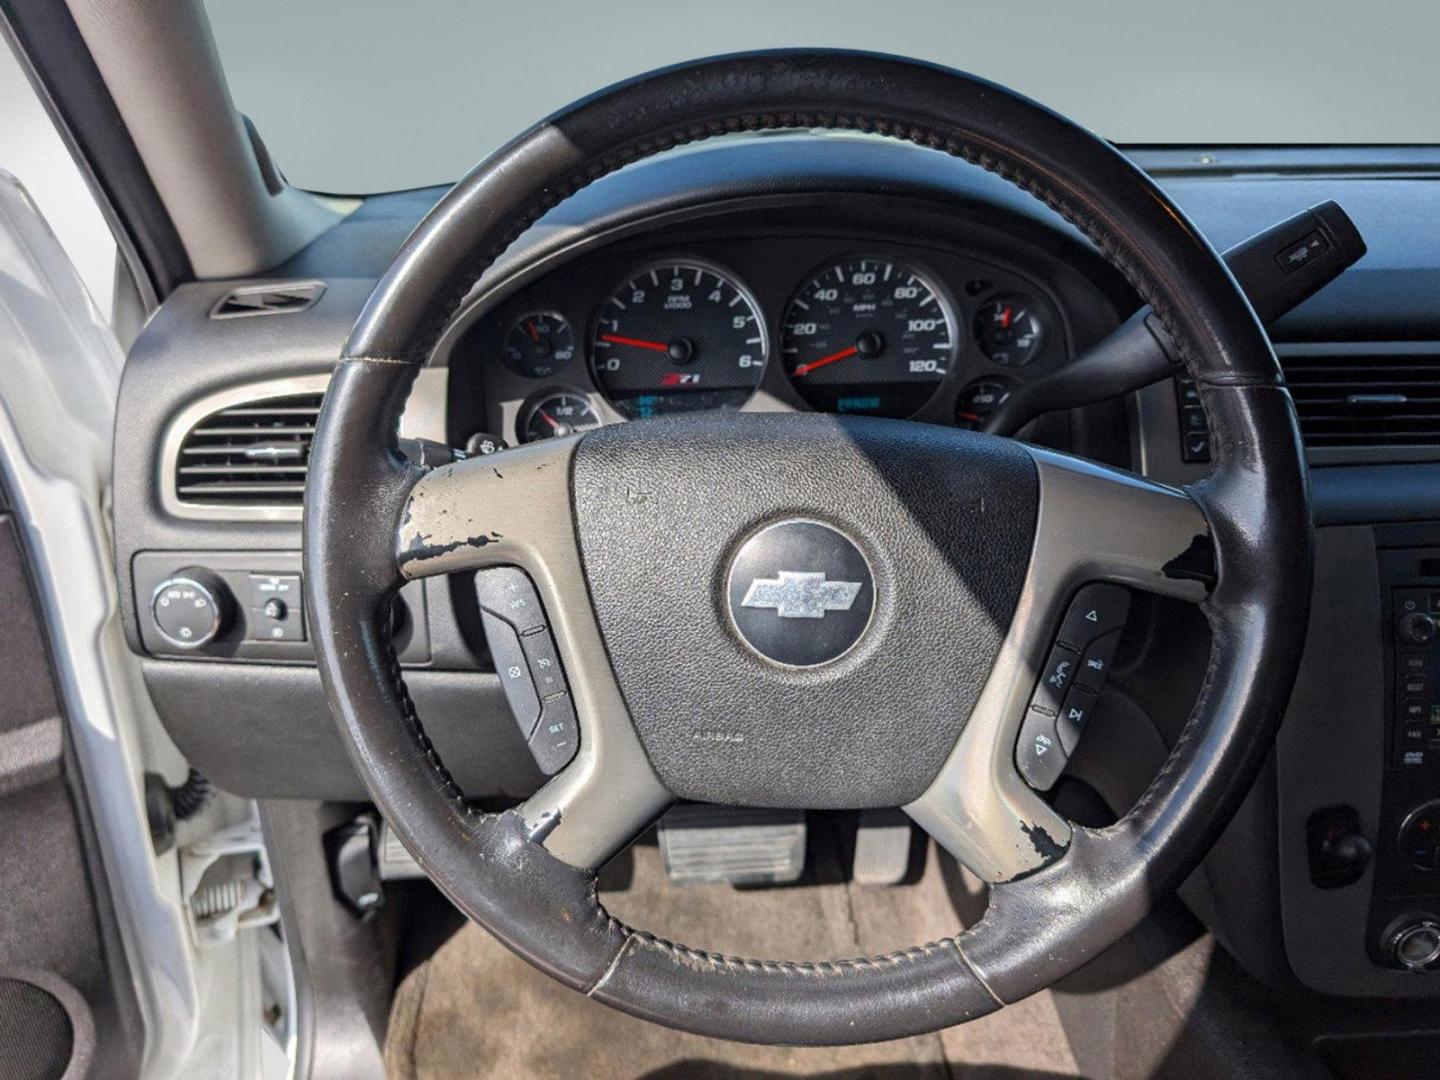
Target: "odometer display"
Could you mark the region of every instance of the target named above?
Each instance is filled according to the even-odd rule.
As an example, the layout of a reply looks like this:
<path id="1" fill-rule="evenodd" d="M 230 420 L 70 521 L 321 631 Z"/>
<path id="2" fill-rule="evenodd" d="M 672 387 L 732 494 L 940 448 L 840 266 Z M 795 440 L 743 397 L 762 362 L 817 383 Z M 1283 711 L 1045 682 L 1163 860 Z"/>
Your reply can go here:
<path id="1" fill-rule="evenodd" d="M 738 407 L 751 397 L 763 374 L 768 349 L 764 324 L 749 293 L 728 274 L 705 264 L 676 261 L 646 267 L 614 292 L 599 314 L 592 347 L 594 379 L 617 410 L 633 419 L 669 412 Z"/>
<path id="2" fill-rule="evenodd" d="M 798 394 L 817 410 L 908 418 L 928 402 L 950 370 L 957 346 L 956 323 L 948 302 L 921 272 L 894 260 L 867 258 L 840 262 L 817 271 L 792 297 L 783 319 L 782 353 L 786 372 Z"/>

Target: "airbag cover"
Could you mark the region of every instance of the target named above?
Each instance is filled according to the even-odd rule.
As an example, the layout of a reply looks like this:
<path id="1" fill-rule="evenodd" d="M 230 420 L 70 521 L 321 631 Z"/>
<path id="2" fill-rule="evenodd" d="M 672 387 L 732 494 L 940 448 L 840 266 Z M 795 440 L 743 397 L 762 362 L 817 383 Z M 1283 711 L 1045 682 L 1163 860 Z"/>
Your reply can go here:
<path id="1" fill-rule="evenodd" d="M 573 489 L 580 548 L 602 632 L 636 728 L 662 780 L 680 797 L 719 803 L 820 808 L 900 806 L 919 796 L 938 772 L 977 700 L 1013 615 L 1028 566 L 1037 511 L 1038 481 L 1029 453 L 1011 441 L 908 422 L 830 416 L 716 413 L 644 421 L 599 429 L 583 438 L 574 457 Z M 742 642 L 729 618 L 729 568 L 738 549 L 767 524 L 792 519 L 816 521 L 836 528 L 861 550 L 873 574 L 873 613 L 855 646 L 834 661 L 811 668 L 771 663 Z M 810 632 L 822 619 L 794 618 L 795 634 Z"/>

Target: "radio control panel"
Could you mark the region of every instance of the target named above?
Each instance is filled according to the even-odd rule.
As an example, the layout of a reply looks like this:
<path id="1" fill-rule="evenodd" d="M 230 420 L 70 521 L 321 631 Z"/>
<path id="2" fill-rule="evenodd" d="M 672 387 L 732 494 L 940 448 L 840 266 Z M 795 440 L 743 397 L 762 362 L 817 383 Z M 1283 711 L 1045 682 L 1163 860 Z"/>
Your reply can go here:
<path id="1" fill-rule="evenodd" d="M 1413 972 L 1440 972 L 1440 549 L 1381 550 L 1382 615 L 1385 631 L 1386 755 L 1379 830 L 1367 938 L 1373 960 L 1385 966 Z"/>

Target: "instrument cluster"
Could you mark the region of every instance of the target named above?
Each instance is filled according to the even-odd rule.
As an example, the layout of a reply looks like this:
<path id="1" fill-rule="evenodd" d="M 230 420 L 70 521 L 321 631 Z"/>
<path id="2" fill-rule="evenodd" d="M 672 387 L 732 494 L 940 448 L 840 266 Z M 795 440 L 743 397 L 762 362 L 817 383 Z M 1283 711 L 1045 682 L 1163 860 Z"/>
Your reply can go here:
<path id="1" fill-rule="evenodd" d="M 613 251 L 557 269 L 494 304 L 456 341 L 448 356 L 453 377 L 480 383 L 483 392 L 457 395 L 476 406 L 451 422 L 457 442 L 477 447 L 542 439 L 616 422 L 689 411 L 722 409 L 801 410 L 905 418 L 976 428 L 1027 373 L 1063 363 L 1072 352 L 1069 332 L 1052 291 L 1036 279 L 981 256 L 914 244 L 868 245 L 843 237 L 733 238 L 668 250 Z"/>

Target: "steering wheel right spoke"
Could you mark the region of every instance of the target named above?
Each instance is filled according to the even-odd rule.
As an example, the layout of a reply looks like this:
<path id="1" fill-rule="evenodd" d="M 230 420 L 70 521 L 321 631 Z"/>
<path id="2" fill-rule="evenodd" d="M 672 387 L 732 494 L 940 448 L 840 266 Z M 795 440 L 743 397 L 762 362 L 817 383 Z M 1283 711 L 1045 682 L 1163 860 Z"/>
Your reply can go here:
<path id="1" fill-rule="evenodd" d="M 1029 574 L 997 662 L 964 731 L 936 779 L 921 797 L 904 809 L 939 842 L 981 879 L 995 883 L 1020 877 L 1064 856 L 1073 827 L 1041 797 L 1059 775 L 1079 730 L 1065 725 L 1073 694 L 1090 694 L 1072 681 L 1085 678 L 1079 669 L 1091 643 L 1104 633 L 1117 636 L 1129 601 L 1118 585 L 1199 603 L 1207 596 L 1215 574 L 1208 525 L 1199 505 L 1185 492 L 1081 459 L 1028 446 L 1040 476 L 1040 507 Z"/>
<path id="2" fill-rule="evenodd" d="M 425 473 L 410 490 L 397 537 L 397 566 L 405 579 L 507 567 L 521 570 L 538 592 L 546 631 L 552 635 L 578 725 L 578 748 L 571 760 L 520 808 L 527 825 L 553 855 L 578 868 L 598 869 L 659 816 L 672 800 L 641 747 L 614 676 L 589 598 L 576 539 L 569 488 L 570 460 L 578 439 L 565 437 L 528 445 L 493 456 L 470 458 Z"/>

